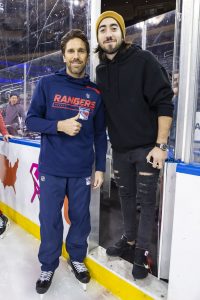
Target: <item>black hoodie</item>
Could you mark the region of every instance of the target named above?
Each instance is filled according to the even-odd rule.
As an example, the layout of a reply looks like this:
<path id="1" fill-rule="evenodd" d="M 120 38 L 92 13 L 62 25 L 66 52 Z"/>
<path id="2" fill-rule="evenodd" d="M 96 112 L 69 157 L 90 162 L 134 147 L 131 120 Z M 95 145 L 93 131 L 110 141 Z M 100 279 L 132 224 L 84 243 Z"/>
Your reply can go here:
<path id="1" fill-rule="evenodd" d="M 149 51 L 142 50 L 139 46 L 132 45 L 124 51 L 119 51 L 113 60 L 106 60 L 98 65 L 96 70 L 97 74 L 97 83 L 102 93 L 102 97 L 106 108 L 106 112 L 108 131 L 111 143 L 114 150 L 122 152 L 140 147 L 154 146 L 157 138 L 158 128 L 158 116 L 168 116 L 172 117 L 173 113 L 173 106 L 172 102 L 173 92 L 166 71 Z"/>

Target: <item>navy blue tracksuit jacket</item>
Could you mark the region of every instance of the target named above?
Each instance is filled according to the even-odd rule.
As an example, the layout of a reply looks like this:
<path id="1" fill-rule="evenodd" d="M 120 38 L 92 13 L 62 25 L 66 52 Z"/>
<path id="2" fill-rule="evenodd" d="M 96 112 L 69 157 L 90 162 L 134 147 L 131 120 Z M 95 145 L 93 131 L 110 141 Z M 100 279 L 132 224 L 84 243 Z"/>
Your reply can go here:
<path id="1" fill-rule="evenodd" d="M 42 265 L 42 270 L 47 271 L 54 271 L 58 265 L 62 246 L 63 225 L 61 211 L 65 195 L 67 195 L 69 200 L 69 215 L 71 223 L 66 242 L 67 249 L 72 260 L 82 261 L 86 255 L 87 245 L 87 238 L 90 231 L 89 200 L 90 202 L 90 178 L 92 170 L 92 166 L 95 161 L 95 171 L 105 171 L 106 150 L 107 146 L 104 116 L 104 108 L 101 99 L 100 93 L 95 84 L 90 81 L 87 75 L 83 78 L 74 78 L 66 74 L 66 70 L 62 69 L 57 73 L 43 77 L 38 83 L 35 89 L 27 116 L 26 121 L 26 125 L 29 130 L 41 133 L 41 147 L 39 161 L 40 185 L 40 210 L 41 238 L 41 244 L 39 252 L 39 259 Z M 64 120 L 75 116 L 80 112 L 79 122 L 83 125 L 80 131 L 76 136 L 71 136 L 57 131 L 57 121 Z"/>

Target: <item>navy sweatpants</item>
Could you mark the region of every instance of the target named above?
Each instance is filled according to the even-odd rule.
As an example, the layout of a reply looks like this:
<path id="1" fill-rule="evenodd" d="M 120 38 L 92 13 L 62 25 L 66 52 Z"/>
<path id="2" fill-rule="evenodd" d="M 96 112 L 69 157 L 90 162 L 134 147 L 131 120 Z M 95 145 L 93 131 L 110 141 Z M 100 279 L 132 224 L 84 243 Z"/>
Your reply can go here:
<path id="1" fill-rule="evenodd" d="M 61 210 L 63 206 L 65 195 L 67 195 L 69 203 L 69 216 L 71 223 L 66 240 L 66 248 L 72 260 L 82 262 L 86 255 L 87 249 L 87 238 L 90 232 L 90 217 L 89 208 L 91 191 L 90 180 L 87 178 L 67 178 L 54 176 L 40 173 L 39 180 L 40 178 L 40 212 L 39 216 L 40 222 L 41 243 L 38 256 L 41 266 L 42 271 L 53 271 L 59 266 L 59 258 L 61 254 L 63 238 L 63 223 Z"/>

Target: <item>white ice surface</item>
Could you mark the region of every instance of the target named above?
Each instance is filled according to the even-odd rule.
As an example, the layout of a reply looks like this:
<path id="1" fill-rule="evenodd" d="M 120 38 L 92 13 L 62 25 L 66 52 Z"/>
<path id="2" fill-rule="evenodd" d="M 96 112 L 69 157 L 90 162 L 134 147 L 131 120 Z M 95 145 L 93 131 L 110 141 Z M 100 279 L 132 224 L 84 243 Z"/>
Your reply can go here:
<path id="1" fill-rule="evenodd" d="M 35 292 L 35 284 L 40 273 L 40 265 L 37 258 L 39 245 L 39 241 L 15 224 L 12 222 L 4 238 L 0 240 L 0 300 L 41 300 L 39 299 L 48 300 L 111 300 L 118 299 L 103 287 L 93 280 L 87 285 L 87 291 L 85 292 L 77 281 L 74 276 L 69 270 L 65 259 L 61 257 L 59 266 L 56 271 L 50 288 L 46 294 L 42 297 Z"/>

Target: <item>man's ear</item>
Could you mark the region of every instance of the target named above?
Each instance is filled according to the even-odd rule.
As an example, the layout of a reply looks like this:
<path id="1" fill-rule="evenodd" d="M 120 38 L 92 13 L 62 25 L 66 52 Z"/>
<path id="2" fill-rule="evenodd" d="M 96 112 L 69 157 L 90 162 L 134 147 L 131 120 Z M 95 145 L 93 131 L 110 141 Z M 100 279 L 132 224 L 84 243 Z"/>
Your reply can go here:
<path id="1" fill-rule="evenodd" d="M 63 57 L 63 62 L 66 62 L 66 60 L 64 56 Z"/>

